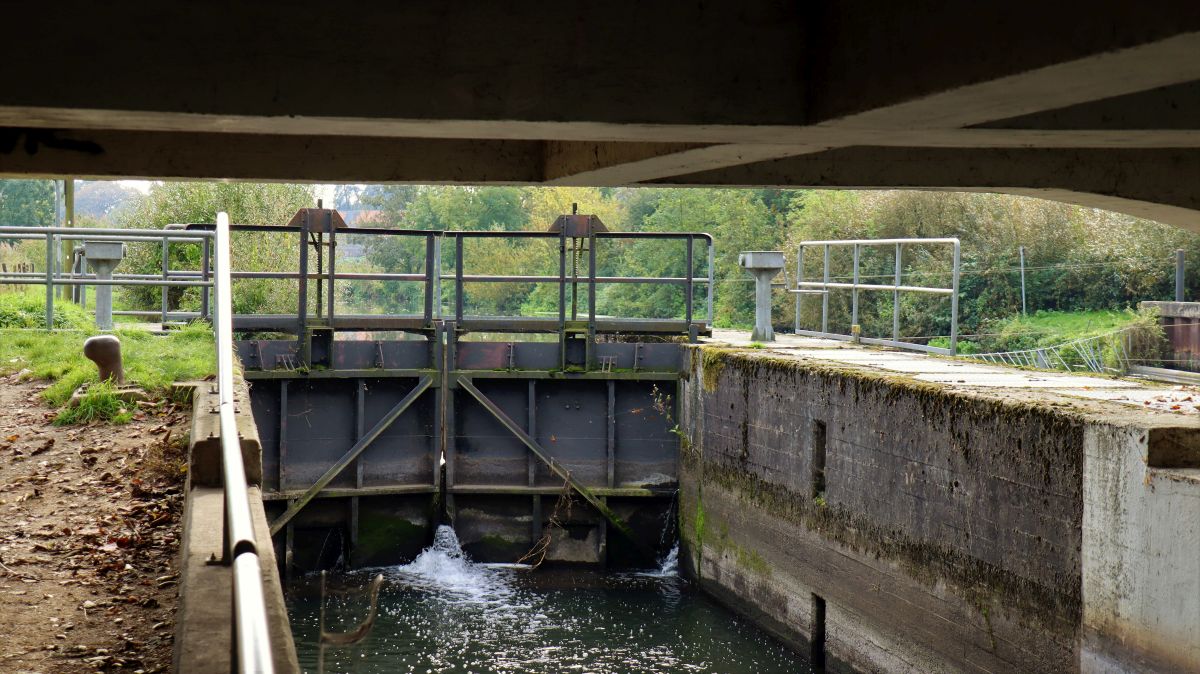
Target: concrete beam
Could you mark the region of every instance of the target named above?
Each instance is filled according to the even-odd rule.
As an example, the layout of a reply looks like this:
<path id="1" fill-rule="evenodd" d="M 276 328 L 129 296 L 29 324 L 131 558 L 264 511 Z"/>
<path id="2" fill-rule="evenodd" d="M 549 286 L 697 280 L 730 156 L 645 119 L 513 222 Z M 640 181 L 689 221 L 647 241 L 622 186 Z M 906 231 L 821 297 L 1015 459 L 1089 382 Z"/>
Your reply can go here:
<path id="1" fill-rule="evenodd" d="M 1108 209 L 1200 231 L 1200 149 L 1043 149 L 850 147 L 807 155 L 686 175 L 652 182 L 661 185 L 704 186 L 765 186 L 861 189 L 882 188 L 988 191 L 1024 194 Z"/>
<path id="2" fill-rule="evenodd" d="M 540 183 L 542 175 L 542 143 L 534 141 L 463 140 L 196 133 L 182 133 L 77 129 L 54 130 L 0 128 L 0 176 L 47 176 L 67 174 L 90 178 L 136 177 L 154 178 L 231 179 L 302 182 Z"/>

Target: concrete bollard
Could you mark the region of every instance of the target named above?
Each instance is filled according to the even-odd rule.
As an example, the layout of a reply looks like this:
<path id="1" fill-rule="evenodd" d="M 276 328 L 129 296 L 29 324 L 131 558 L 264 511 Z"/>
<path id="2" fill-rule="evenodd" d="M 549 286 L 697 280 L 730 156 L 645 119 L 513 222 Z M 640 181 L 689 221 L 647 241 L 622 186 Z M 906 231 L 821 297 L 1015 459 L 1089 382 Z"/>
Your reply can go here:
<path id="1" fill-rule="evenodd" d="M 84 252 L 85 258 L 99 280 L 111 280 L 113 271 L 125 255 L 125 245 L 119 242 L 105 241 L 84 241 Z M 109 330 L 113 328 L 112 307 L 112 285 L 96 285 L 95 320 L 97 327 L 102 330 Z"/>
<path id="2" fill-rule="evenodd" d="M 771 295 L 772 280 L 784 269 L 784 254 L 780 251 L 746 251 L 739 254 L 739 265 L 755 277 L 756 302 L 755 311 L 755 325 L 752 335 L 752 340 L 758 342 L 774 341 L 774 334 L 771 319 L 772 300 Z"/>
<path id="3" fill-rule="evenodd" d="M 99 335 L 87 339 L 83 346 L 83 352 L 85 356 L 97 364 L 101 381 L 111 380 L 118 385 L 124 384 L 123 364 L 119 339 L 112 335 Z"/>

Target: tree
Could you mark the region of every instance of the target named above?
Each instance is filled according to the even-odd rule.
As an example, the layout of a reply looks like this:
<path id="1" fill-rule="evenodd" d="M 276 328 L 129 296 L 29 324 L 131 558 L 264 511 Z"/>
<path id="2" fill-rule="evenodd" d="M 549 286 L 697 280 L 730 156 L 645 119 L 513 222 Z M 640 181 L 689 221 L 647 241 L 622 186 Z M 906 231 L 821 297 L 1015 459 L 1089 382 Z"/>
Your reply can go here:
<path id="1" fill-rule="evenodd" d="M 49 226 L 53 224 L 54 216 L 54 182 L 47 180 L 0 180 L 0 226 Z"/>
<path id="2" fill-rule="evenodd" d="M 287 223 L 299 208 L 316 206 L 312 188 L 304 185 L 237 183 L 168 182 L 155 185 L 129 209 L 120 213 L 118 225 L 133 228 L 159 228 L 172 223 L 213 223 L 219 210 L 227 212 L 232 223 L 282 225 Z M 232 239 L 234 269 L 241 271 L 296 271 L 298 267 L 298 241 L 291 237 L 281 243 L 278 233 L 235 232 Z M 235 313 L 291 313 L 295 311 L 295 281 L 260 279 L 240 279 L 234 282 L 233 303 Z M 128 246 L 128 256 L 121 269 L 141 273 L 159 273 L 161 266 L 161 244 L 135 243 Z M 136 308 L 158 308 L 160 290 L 154 287 L 138 286 L 122 288 L 121 298 Z M 199 246 L 191 244 L 171 244 L 170 263 L 175 269 L 199 269 L 201 263 Z M 169 308 L 195 309 L 199 304 L 199 291 L 195 289 L 172 288 L 168 294 Z"/>

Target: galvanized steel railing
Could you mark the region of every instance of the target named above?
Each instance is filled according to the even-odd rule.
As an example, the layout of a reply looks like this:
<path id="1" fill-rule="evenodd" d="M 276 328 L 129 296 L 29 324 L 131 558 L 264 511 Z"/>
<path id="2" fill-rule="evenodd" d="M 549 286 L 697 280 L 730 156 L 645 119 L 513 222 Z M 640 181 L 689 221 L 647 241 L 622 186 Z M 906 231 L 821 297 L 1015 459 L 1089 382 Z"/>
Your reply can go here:
<path id="1" fill-rule="evenodd" d="M 788 290 L 795 295 L 795 333 L 802 335 L 842 340 L 858 339 L 865 343 L 950 355 L 957 354 L 958 324 L 958 295 L 960 271 L 960 241 L 956 238 L 905 238 L 900 239 L 828 240 L 802 241 L 799 245 L 797 257 L 797 279 L 795 288 Z M 893 295 L 893 326 L 891 339 L 873 338 L 829 332 L 829 293 L 829 289 L 847 289 L 851 291 L 851 326 L 859 326 L 859 291 L 891 291 Z M 900 304 L 899 297 L 901 292 L 908 292 L 949 295 L 951 304 L 950 343 L 948 348 L 937 347 L 900 341 Z M 936 244 L 953 245 L 952 284 L 950 288 L 902 285 L 902 246 L 916 244 Z M 894 279 L 892 284 L 869 284 L 860 282 L 860 255 L 863 247 L 894 246 Z M 831 282 L 830 253 L 833 247 L 853 247 L 852 283 Z M 805 330 L 801 328 L 802 297 L 813 294 L 821 296 L 821 330 Z M 820 247 L 823 252 L 823 272 L 821 281 L 804 281 L 804 258 L 805 248 Z"/>
<path id="2" fill-rule="evenodd" d="M 218 213 L 216 228 L 215 312 L 214 321 L 218 367 L 219 418 L 225 498 L 224 549 L 225 561 L 231 566 L 233 575 L 232 609 L 234 649 L 237 671 L 243 673 L 273 673 L 273 665 L 267 621 L 261 568 L 248 493 L 246 476 L 234 411 L 234 393 L 233 374 L 235 353 L 233 349 L 229 218 L 226 213 Z"/>
<path id="3" fill-rule="evenodd" d="M 203 231 L 60 227 L 7 227 L 0 227 L 0 240 L 44 240 L 46 244 L 45 270 L 41 272 L 9 272 L 0 274 L 0 285 L 46 285 L 46 324 L 48 329 L 53 327 L 55 305 L 54 290 L 56 286 L 153 286 L 162 288 L 162 321 L 167 320 L 166 290 L 170 287 L 209 287 L 213 285 L 208 269 L 209 249 L 214 233 Z M 71 272 L 63 272 L 59 247 L 63 241 L 97 241 L 127 243 L 160 242 L 163 249 L 163 266 L 160 274 L 136 274 L 114 273 L 111 279 L 102 279 L 93 274 L 75 272 L 73 263 Z M 167 254 L 170 243 L 187 243 L 201 245 L 203 249 L 204 268 L 200 271 L 179 273 L 170 271 Z M 207 314 L 207 292 L 202 292 L 203 314 Z"/>

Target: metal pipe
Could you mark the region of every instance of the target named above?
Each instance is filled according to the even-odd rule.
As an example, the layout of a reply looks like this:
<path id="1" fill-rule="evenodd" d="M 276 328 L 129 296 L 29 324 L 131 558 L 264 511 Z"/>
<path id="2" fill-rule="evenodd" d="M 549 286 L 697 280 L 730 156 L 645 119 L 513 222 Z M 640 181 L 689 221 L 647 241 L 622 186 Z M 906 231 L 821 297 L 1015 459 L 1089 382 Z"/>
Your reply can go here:
<path id="1" fill-rule="evenodd" d="M 959 240 L 950 236 L 946 238 L 902 238 L 880 239 L 860 239 L 838 240 L 808 240 L 801 242 L 805 245 L 840 246 L 860 245 L 861 246 L 890 245 L 898 243 L 937 243 L 952 244 Z"/>
<path id="2" fill-rule="evenodd" d="M 803 287 L 810 288 L 834 288 L 868 290 L 881 290 L 890 291 L 898 288 L 897 286 L 880 284 L 861 284 L 838 282 L 821 282 L 809 281 L 799 284 Z M 899 286 L 898 290 L 906 292 L 922 292 L 932 294 L 950 295 L 954 293 L 954 288 L 936 288 L 920 286 Z"/>
<path id="3" fill-rule="evenodd" d="M 235 631 L 237 661 L 240 672 L 269 673 L 274 670 L 263 595 L 261 570 L 258 560 L 245 471 L 234 411 L 233 383 L 234 353 L 232 334 L 232 304 L 231 300 L 229 226 L 227 213 L 217 214 L 217 235 L 216 322 L 217 378 L 221 448 L 225 498 L 225 530 L 233 576 L 232 608 Z"/>
<path id="4" fill-rule="evenodd" d="M 823 249 L 823 284 L 827 285 L 830 280 L 830 246 L 826 244 Z M 826 292 L 822 300 L 822 313 L 821 330 L 824 334 L 828 332 L 829 295 Z"/>
<path id="5" fill-rule="evenodd" d="M 212 281 L 169 281 L 145 279 L 102 279 L 86 277 L 82 278 L 74 278 L 43 275 L 36 278 L 0 278 L 0 282 L 5 284 L 26 285 L 72 285 L 95 286 L 101 285 L 116 286 L 126 285 L 131 286 L 143 286 L 192 287 L 212 287 Z M 47 279 L 51 279 L 48 284 Z"/>
<path id="6" fill-rule="evenodd" d="M 693 310 L 693 285 L 692 281 L 693 269 L 694 239 L 689 236 L 686 240 L 686 265 L 687 271 L 684 289 L 685 301 L 685 325 L 690 334 Z M 595 284 L 593 280 L 592 286 L 594 295 Z"/>
<path id="7" fill-rule="evenodd" d="M 205 238 L 202 243 L 202 279 L 209 282 L 210 270 L 211 240 Z M 201 309 L 200 313 L 203 318 L 208 318 L 210 314 L 210 291 L 206 289 L 200 291 L 201 293 Z"/>
<path id="8" fill-rule="evenodd" d="M 214 232 L 194 230 L 168 230 L 170 231 L 115 228 L 88 228 L 83 230 L 72 227 L 36 227 L 0 226 L 0 234 L 23 234 L 35 229 L 37 235 L 42 236 L 49 234 L 60 235 L 72 235 L 78 237 L 85 237 L 101 235 L 108 236 L 126 236 L 159 238 L 167 236 L 189 239 L 214 238 Z"/>
<path id="9" fill-rule="evenodd" d="M 259 559 L 256 553 L 243 553 L 233 561 L 233 607 L 235 622 L 238 663 L 238 672 L 245 674 L 249 673 L 266 674 L 274 671 L 270 643 L 270 637 L 266 617 L 266 611 Z"/>
<path id="10" fill-rule="evenodd" d="M 951 306 L 951 318 L 950 355 L 957 355 L 958 327 L 959 297 L 961 258 L 960 242 L 954 238 L 953 247 L 953 268 L 952 283 Z"/>
<path id="11" fill-rule="evenodd" d="M 707 277 L 704 281 L 708 284 L 707 289 L 707 309 L 706 324 L 711 328 L 714 316 L 715 274 L 715 249 L 710 236 L 706 239 L 707 253 Z"/>
<path id="12" fill-rule="evenodd" d="M 901 243 L 895 243 L 894 280 L 895 288 L 893 291 L 893 323 L 892 340 L 899 340 L 899 318 L 900 312 L 899 295 L 901 284 L 901 270 L 902 256 Z"/>
<path id="13" fill-rule="evenodd" d="M 852 304 L 851 329 L 858 324 L 859 296 L 859 274 L 860 246 L 856 243 L 853 248 L 853 273 L 852 296 Z"/>
<path id="14" fill-rule="evenodd" d="M 461 237 L 456 238 L 455 259 L 455 320 L 461 322 L 463 315 L 464 306 L 463 289 L 463 279 L 464 239 Z"/>
<path id="15" fill-rule="evenodd" d="M 45 235 L 46 243 L 46 252 L 45 261 L 46 265 L 44 282 L 46 295 L 45 317 L 47 330 L 53 330 L 54 326 L 54 285 L 53 281 L 54 267 L 54 251 L 53 232 L 47 231 Z"/>
<path id="16" fill-rule="evenodd" d="M 796 289 L 794 325 L 794 332 L 799 332 L 801 325 L 802 295 L 799 284 L 803 281 L 804 246 L 800 245 L 797 252 L 796 271 L 796 278 L 797 284 Z"/>
<path id="17" fill-rule="evenodd" d="M 169 243 L 165 238 L 162 242 L 161 265 L 162 280 L 168 280 L 169 258 Z M 162 285 L 160 292 L 161 321 L 165 323 L 167 319 L 168 307 L 168 287 Z"/>

